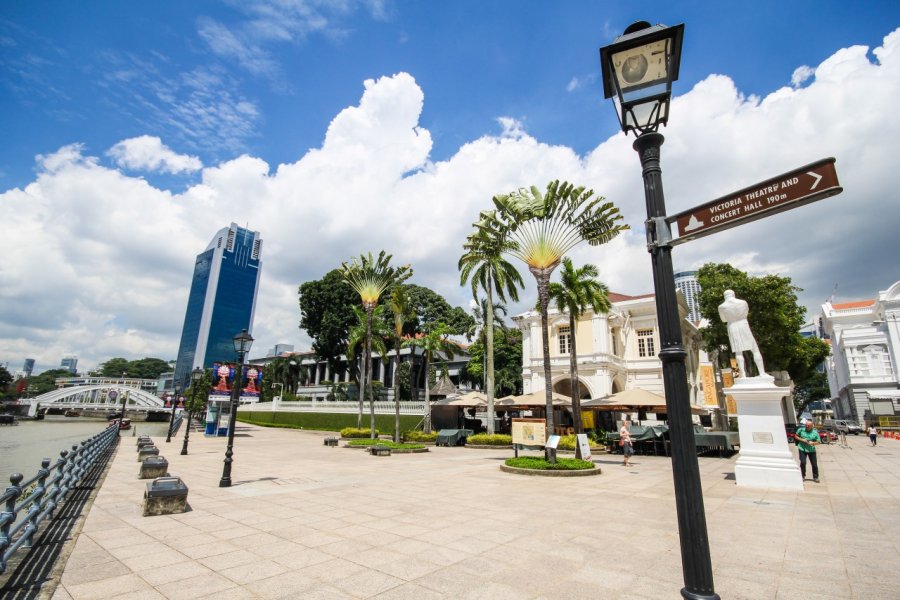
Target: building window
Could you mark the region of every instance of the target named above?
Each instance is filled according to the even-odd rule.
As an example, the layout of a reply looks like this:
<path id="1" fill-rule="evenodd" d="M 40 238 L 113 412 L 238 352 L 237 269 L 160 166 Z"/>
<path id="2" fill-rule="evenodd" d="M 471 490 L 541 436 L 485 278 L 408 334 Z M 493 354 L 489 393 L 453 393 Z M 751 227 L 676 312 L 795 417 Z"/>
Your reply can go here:
<path id="1" fill-rule="evenodd" d="M 637 337 L 639 357 L 644 358 L 655 356 L 654 329 L 641 329 L 636 331 Z"/>
<path id="2" fill-rule="evenodd" d="M 560 354 L 567 354 L 570 352 L 571 342 L 571 335 L 569 326 L 561 326 L 558 331 L 559 346 L 559 350 Z"/>

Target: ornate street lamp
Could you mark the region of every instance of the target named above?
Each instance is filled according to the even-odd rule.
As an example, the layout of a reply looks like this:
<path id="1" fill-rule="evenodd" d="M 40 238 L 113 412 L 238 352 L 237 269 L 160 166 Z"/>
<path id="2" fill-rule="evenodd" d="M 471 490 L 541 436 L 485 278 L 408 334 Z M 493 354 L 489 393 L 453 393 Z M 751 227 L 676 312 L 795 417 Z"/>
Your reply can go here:
<path id="1" fill-rule="evenodd" d="M 187 419 L 187 424 L 183 444 L 180 455 L 188 455 L 188 446 L 190 426 L 193 415 L 193 409 L 196 402 L 196 398 L 197 388 L 205 375 L 204 370 L 197 366 L 191 373 L 191 399 Z"/>
<path id="2" fill-rule="evenodd" d="M 607 99 L 613 96 L 623 132 L 634 131 L 637 138 L 633 146 L 639 155 L 642 166 L 648 218 L 646 222 L 648 249 L 651 255 L 657 311 L 662 349 L 659 355 L 662 365 L 672 452 L 672 467 L 685 587 L 681 591 L 682 598 L 690 599 L 719 600 L 714 587 L 703 499 L 691 417 L 685 359 L 671 257 L 671 232 L 667 223 L 660 164 L 660 148 L 665 138 L 656 130 L 668 120 L 672 83 L 678 76 L 684 25 L 667 27 L 642 21 L 633 24 L 610 45 L 600 49 L 604 94 Z"/>
<path id="3" fill-rule="evenodd" d="M 178 401 L 180 389 L 178 382 L 174 382 L 174 395 L 172 398 L 172 407 L 169 426 L 166 441 L 167 443 L 171 442 L 171 437 L 173 432 L 176 408 L 177 408 Z"/>
<path id="4" fill-rule="evenodd" d="M 231 468 L 233 460 L 233 442 L 237 408 L 239 404 L 240 393 L 243 379 L 242 374 L 244 358 L 249 351 L 254 340 L 245 328 L 241 333 L 233 337 L 234 349 L 238 356 L 238 363 L 232 385 L 233 386 L 230 407 L 230 412 L 227 447 L 224 462 L 223 473 L 219 483 L 219 487 L 231 487 Z"/>

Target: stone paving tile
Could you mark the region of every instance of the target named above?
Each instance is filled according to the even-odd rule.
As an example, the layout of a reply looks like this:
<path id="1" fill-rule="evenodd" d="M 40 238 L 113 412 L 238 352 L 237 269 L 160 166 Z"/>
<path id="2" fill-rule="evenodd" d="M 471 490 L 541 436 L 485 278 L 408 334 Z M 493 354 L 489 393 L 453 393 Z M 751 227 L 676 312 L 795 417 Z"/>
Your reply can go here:
<path id="1" fill-rule="evenodd" d="M 616 457 L 598 456 L 604 474 L 589 481 L 513 477 L 499 471 L 498 464 L 509 452 L 441 448 L 422 455 L 368 461 L 368 455 L 322 447 L 323 433 L 239 427 L 232 488 L 218 488 L 225 442 L 217 438 L 192 438 L 191 455 L 172 457 L 169 467 L 190 485 L 190 513 L 146 518 L 140 516 L 144 482 L 135 478 L 136 466 L 132 447 L 120 447 L 76 544 L 55 595 L 60 600 L 101 597 L 200 598 L 424 598 L 655 598 L 676 596 L 683 585 L 671 466 L 665 457 L 637 457 L 633 469 L 620 468 Z M 812 585 L 818 597 L 891 598 L 900 546 L 900 441 L 884 440 L 876 449 L 853 443 L 853 450 L 822 446 L 822 484 L 807 483 L 804 493 L 737 488 L 733 481 L 734 459 L 699 459 L 716 588 L 723 598 L 771 599 L 804 597 L 803 585 Z M 814 532 L 815 546 L 805 545 L 805 532 Z"/>

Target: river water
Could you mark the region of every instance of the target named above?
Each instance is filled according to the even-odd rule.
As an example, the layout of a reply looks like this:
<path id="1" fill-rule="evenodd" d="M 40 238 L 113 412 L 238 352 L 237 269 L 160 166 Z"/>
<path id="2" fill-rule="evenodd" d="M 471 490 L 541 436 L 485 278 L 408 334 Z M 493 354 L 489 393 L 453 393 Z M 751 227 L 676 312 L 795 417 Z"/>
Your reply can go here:
<path id="1" fill-rule="evenodd" d="M 27 479 L 37 473 L 43 458 L 50 458 L 53 465 L 61 450 L 71 450 L 71 445 L 79 443 L 103 431 L 109 423 L 104 419 L 94 419 L 83 417 L 74 418 L 61 416 L 47 416 L 44 420 L 36 421 L 21 420 L 17 426 L 0 426 L 0 492 L 9 485 L 9 475 L 14 472 L 21 472 Z M 137 435 L 157 436 L 167 434 L 168 422 L 132 422 L 132 430 L 121 431 L 123 436 L 131 437 L 136 429 Z"/>

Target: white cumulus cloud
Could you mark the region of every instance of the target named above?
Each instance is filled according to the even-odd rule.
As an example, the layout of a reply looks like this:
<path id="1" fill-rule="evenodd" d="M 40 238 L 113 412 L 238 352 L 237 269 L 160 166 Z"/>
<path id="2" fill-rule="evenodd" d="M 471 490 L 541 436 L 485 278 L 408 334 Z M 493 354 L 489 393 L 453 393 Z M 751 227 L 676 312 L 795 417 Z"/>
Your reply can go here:
<path id="1" fill-rule="evenodd" d="M 398 263 L 412 263 L 415 283 L 432 287 L 458 306 L 468 306 L 470 289 L 460 287 L 456 265 L 463 242 L 479 212 L 492 206 L 491 196 L 558 178 L 588 186 L 615 203 L 633 229 L 604 247 L 581 246 L 572 254 L 576 265 L 592 261 L 611 290 L 633 295 L 653 291 L 642 223 L 646 216 L 639 158 L 631 147 L 633 139 L 617 133 L 583 156 L 564 145 L 547 144 L 525 131 L 521 120 L 498 115 L 500 130 L 466 142 L 447 160 L 431 160 L 432 134 L 419 123 L 426 97 L 412 75 L 401 73 L 363 82 L 359 102 L 342 110 L 333 118 L 320 145 L 288 164 L 273 165 L 247 154 L 202 169 L 199 182 L 180 193 L 156 186 L 88 156 L 77 143 L 40 156 L 32 183 L 0 193 L 0 217 L 5 225 L 5 250 L 0 275 L 0 357 L 37 357 L 39 364 L 57 364 L 61 354 L 78 353 L 85 368 L 114 355 L 175 357 L 194 261 L 217 230 L 233 221 L 261 232 L 265 244 L 254 332 L 260 352 L 281 341 L 305 348 L 309 340 L 298 330 L 297 287 L 361 253 L 386 249 Z M 864 47 L 838 50 L 800 87 L 785 86 L 761 97 L 745 96 L 727 76 L 710 76 L 674 99 L 661 158 L 669 215 L 827 156 L 834 156 L 844 194 L 677 247 L 673 253 L 677 269 L 694 268 L 711 261 L 731 263 L 758 273 L 779 272 L 806 290 L 800 300 L 811 307 L 825 299 L 837 281 L 847 297 L 870 297 L 900 278 L 895 248 L 900 223 L 891 161 L 900 149 L 900 124 L 887 118 L 900 91 L 900 31 L 888 35 L 870 62 Z M 150 137 L 115 145 L 141 168 L 165 170 L 198 168 Z M 528 287 L 513 312 L 534 305 L 534 284 L 523 267 Z"/>
<path id="2" fill-rule="evenodd" d="M 179 154 L 164 145 L 159 137 L 146 135 L 128 139 L 119 142 L 109 149 L 108 153 L 120 167 L 132 170 L 143 170 L 176 174 L 184 172 L 193 172 L 201 169 L 203 165 L 198 157 L 194 156 Z"/>

